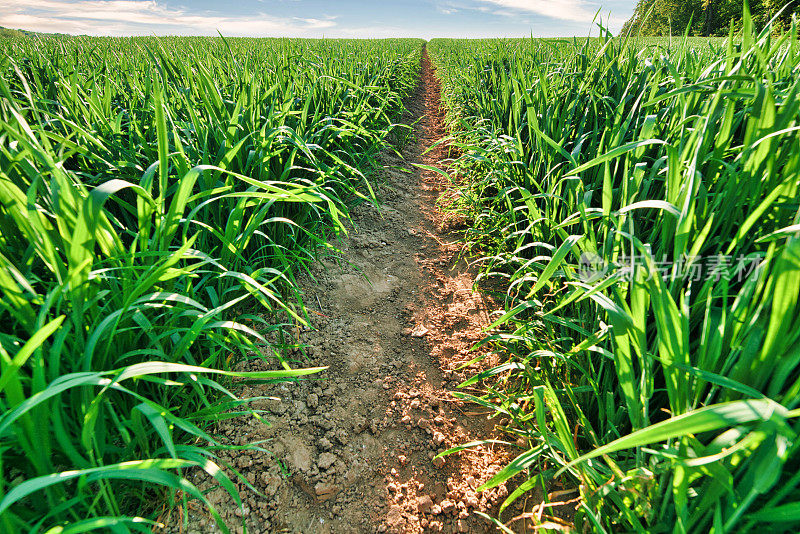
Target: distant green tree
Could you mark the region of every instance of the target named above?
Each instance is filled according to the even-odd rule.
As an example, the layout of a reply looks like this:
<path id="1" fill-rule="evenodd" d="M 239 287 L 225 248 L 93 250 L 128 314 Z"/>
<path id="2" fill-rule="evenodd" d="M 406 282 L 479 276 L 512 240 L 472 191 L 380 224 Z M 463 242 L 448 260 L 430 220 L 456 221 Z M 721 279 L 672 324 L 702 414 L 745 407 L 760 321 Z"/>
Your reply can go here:
<path id="1" fill-rule="evenodd" d="M 632 16 L 623 27 L 622 32 L 628 33 L 657 36 L 682 33 L 689 27 L 690 34 L 707 36 L 726 35 L 732 22 L 735 27 L 740 27 L 744 10 L 744 0 L 639 0 Z M 779 13 L 781 14 L 775 23 L 776 30 L 784 30 L 789 27 L 792 15 L 800 12 L 800 0 L 750 0 L 749 5 L 756 27 L 763 27 Z"/>
<path id="2" fill-rule="evenodd" d="M 645 35 L 666 35 L 684 32 L 688 25 L 692 25 L 691 33 L 698 33 L 702 20 L 701 13 L 703 13 L 703 0 L 640 0 L 635 9 L 633 17 L 623 27 L 623 32 L 641 33 Z"/>
<path id="3" fill-rule="evenodd" d="M 720 0 L 704 0 L 703 5 L 704 18 L 703 33 L 706 35 L 712 35 L 718 26 L 721 19 L 720 14 Z"/>
<path id="4" fill-rule="evenodd" d="M 0 26 L 0 38 L 20 37 L 25 35 L 24 33 L 18 30 L 11 29 L 5 28 Z"/>
<path id="5" fill-rule="evenodd" d="M 791 23 L 792 14 L 796 13 L 800 13 L 800 3 L 796 0 L 763 0 L 757 3 L 759 4 L 758 9 L 753 9 L 754 20 L 762 25 L 766 24 L 774 17 L 780 13 L 780 15 L 776 23 L 780 29 L 787 29 Z"/>

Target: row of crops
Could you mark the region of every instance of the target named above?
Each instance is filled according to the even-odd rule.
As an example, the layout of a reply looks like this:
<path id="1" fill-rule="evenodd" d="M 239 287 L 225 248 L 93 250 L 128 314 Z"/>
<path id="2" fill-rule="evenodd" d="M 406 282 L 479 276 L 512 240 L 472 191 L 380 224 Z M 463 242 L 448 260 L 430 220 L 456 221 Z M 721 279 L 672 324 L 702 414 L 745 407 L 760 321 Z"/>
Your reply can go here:
<path id="1" fill-rule="evenodd" d="M 511 422 L 504 429 L 527 446 L 515 460 L 483 486 L 488 488 L 512 477 L 520 484 L 503 506 L 558 479 L 581 496 L 574 518 L 579 531 L 674 532 L 796 532 L 800 522 L 800 136 L 800 46 L 796 24 L 783 37 L 755 31 L 746 15 L 743 31 L 726 40 L 673 39 L 641 40 L 604 37 L 590 40 L 430 41 L 428 49 L 441 77 L 455 143 L 461 151 L 454 168 L 465 178 L 457 208 L 472 219 L 468 240 L 482 267 L 480 282 L 506 302 L 487 342 L 503 355 L 502 364 L 480 374 L 464 386 L 482 382 L 485 395 L 462 395 L 491 408 Z"/>
<path id="2" fill-rule="evenodd" d="M 223 447 L 208 431 L 210 422 L 248 410 L 225 386 L 230 376 L 272 381 L 311 372 L 288 359 L 280 341 L 282 325 L 306 320 L 294 279 L 329 236 L 342 231 L 349 201 L 372 198 L 367 175 L 392 132 L 405 95 L 413 88 L 418 69 L 421 40 L 327 41 L 166 38 L 22 38 L 0 41 L 0 449 L 0 532 L 150 531 L 157 507 L 165 498 L 206 500 L 185 475 L 203 468 L 237 499 L 235 485 L 215 461 L 215 452 Z M 249 358 L 266 358 L 274 372 L 236 373 L 236 363 Z"/>

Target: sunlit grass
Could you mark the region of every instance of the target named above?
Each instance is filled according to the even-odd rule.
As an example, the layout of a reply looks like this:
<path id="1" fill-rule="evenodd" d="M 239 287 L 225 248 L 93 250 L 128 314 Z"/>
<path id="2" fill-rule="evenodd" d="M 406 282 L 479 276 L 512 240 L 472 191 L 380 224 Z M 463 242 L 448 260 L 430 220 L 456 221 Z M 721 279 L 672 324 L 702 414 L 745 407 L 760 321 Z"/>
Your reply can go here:
<path id="1" fill-rule="evenodd" d="M 215 377 L 231 376 L 275 381 L 319 371 L 285 360 L 283 346 L 269 342 L 269 333 L 306 320 L 294 279 L 329 236 L 342 232 L 349 199 L 373 197 L 366 175 L 394 127 L 404 97 L 413 86 L 422 43 L 413 40 L 323 41 L 181 38 L 21 38 L 0 41 L 0 218 L 0 524 L 5 532 L 36 532 L 67 525 L 69 533 L 112 527 L 115 532 L 150 531 L 149 514 L 169 490 L 202 501 L 219 521 L 207 499 L 182 474 L 188 468 L 202 468 L 240 503 L 235 485 L 216 462 L 215 450 L 227 447 L 206 430 L 218 418 L 253 412 Z M 269 360 L 275 372 L 234 373 L 235 363 L 254 356 Z"/>
<path id="2" fill-rule="evenodd" d="M 470 42 L 434 39 L 428 47 L 442 80 L 455 138 L 464 154 L 455 167 L 467 176 L 459 208 L 474 221 L 467 240 L 483 268 L 482 280 L 492 279 L 506 287 L 505 308 L 488 340 L 504 357 L 501 367 L 480 375 L 487 393 L 477 400 L 511 419 L 506 429 L 526 444 L 522 454 L 488 483 L 489 487 L 520 474 L 520 486 L 503 506 L 555 478 L 580 489 L 581 504 L 574 517 L 579 530 L 655 532 L 796 531 L 800 521 L 798 410 L 800 399 L 800 201 L 800 47 L 796 24 L 782 38 L 755 32 L 746 16 L 743 30 L 726 41 L 603 39 L 582 41 L 526 40 Z M 634 255 L 639 262 L 631 276 L 621 276 Z M 599 267 L 588 277 L 584 259 Z"/>

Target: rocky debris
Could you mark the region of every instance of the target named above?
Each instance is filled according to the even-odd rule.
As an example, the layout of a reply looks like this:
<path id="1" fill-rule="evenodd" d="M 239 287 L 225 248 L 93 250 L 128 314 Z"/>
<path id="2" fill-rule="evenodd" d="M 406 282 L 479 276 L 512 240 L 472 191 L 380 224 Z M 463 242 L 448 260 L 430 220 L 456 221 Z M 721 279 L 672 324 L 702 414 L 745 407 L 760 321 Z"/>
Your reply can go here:
<path id="1" fill-rule="evenodd" d="M 326 470 L 330 467 L 335 463 L 337 459 L 335 455 L 329 452 L 325 452 L 320 455 L 317 464 L 320 469 Z"/>
<path id="2" fill-rule="evenodd" d="M 425 336 L 430 330 L 423 325 L 419 324 L 410 331 L 410 335 L 413 337 L 420 338 Z"/>
<path id="3" fill-rule="evenodd" d="M 422 514 L 426 514 L 431 512 L 433 506 L 433 502 L 432 498 L 428 495 L 423 495 L 417 499 L 417 511 Z"/>
<path id="4" fill-rule="evenodd" d="M 237 391 L 242 398 L 257 398 L 251 406 L 265 412 L 266 425 L 247 417 L 220 421 L 215 433 L 223 444 L 239 446 L 257 442 L 268 451 L 235 449 L 219 451 L 221 463 L 233 465 L 265 498 L 250 491 L 238 477 L 231 477 L 243 494 L 244 508 L 238 507 L 201 471 L 194 480 L 237 533 L 244 521 L 250 533 L 284 532 L 318 534 L 361 532 L 485 532 L 490 526 L 473 511 L 493 514 L 509 493 L 504 485 L 479 493 L 474 490 L 510 461 L 509 453 L 498 447 L 481 446 L 440 459 L 434 456 L 450 446 L 488 437 L 493 425 L 484 418 L 464 415 L 464 404 L 448 394 L 469 375 L 459 368 L 477 355 L 469 349 L 482 338 L 488 315 L 481 297 L 472 292 L 473 275 L 456 260 L 459 251 L 454 238 L 441 239 L 446 224 L 435 207 L 442 185 L 437 174 L 426 171 L 410 174 L 391 170 L 408 164 L 391 153 L 382 154 L 387 183 L 377 185 L 377 195 L 386 201 L 380 210 L 364 202 L 352 209 L 355 230 L 342 240 L 331 241 L 341 252 L 310 266 L 310 277 L 300 277 L 313 328 L 287 328 L 281 335 L 273 328 L 260 332 L 270 343 L 286 337 L 295 347 L 283 356 L 294 367 L 328 366 L 327 372 L 284 383 L 242 384 Z M 414 114 L 409 123 L 424 115 L 418 135 L 421 144 L 405 148 L 407 159 L 434 165 L 445 155 L 441 146 L 422 156 L 424 149 L 444 134 L 441 123 L 432 130 L 430 120 L 440 120 L 429 64 L 423 89 L 410 104 Z M 256 353 L 241 369 L 258 371 L 277 368 L 267 349 L 263 358 Z M 211 518 L 199 514 L 190 520 L 190 527 L 201 532 L 213 532 Z M 490 353 L 480 365 L 491 366 L 498 363 Z M 506 513 L 519 514 L 518 502 Z"/>
<path id="5" fill-rule="evenodd" d="M 311 468 L 312 458 L 310 450 L 307 447 L 300 445 L 292 451 L 289 458 L 293 466 L 298 470 L 305 473 L 309 472 Z"/>
<path id="6" fill-rule="evenodd" d="M 315 493 L 320 501 L 325 501 L 335 496 L 338 491 L 337 486 L 331 483 L 318 482 L 314 487 Z"/>

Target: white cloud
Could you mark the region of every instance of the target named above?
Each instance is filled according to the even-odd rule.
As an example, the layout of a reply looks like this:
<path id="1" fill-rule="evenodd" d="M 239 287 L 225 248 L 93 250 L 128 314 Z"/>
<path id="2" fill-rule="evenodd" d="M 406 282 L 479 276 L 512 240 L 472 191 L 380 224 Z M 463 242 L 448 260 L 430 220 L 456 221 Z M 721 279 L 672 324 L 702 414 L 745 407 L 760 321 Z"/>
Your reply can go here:
<path id="1" fill-rule="evenodd" d="M 249 14 L 245 16 L 226 16 L 210 12 L 191 13 L 183 9 L 166 7 L 153 0 L 140 1 L 132 0 L 69 0 L 65 1 L 45 0 L 0 0 L 0 26 L 36 31 L 97 35 L 216 35 L 217 31 L 229 36 L 303 36 L 316 35 L 322 30 L 337 26 L 334 18 L 281 18 L 262 13 Z"/>
<path id="2" fill-rule="evenodd" d="M 599 5 L 583 0 L 479 0 L 503 8 L 494 13 L 507 15 L 511 9 L 516 12 L 527 12 L 558 20 L 583 23 L 592 22 L 598 9 Z M 614 23 L 619 22 L 612 17 Z M 604 22 L 607 17 L 603 16 Z"/>
<path id="3" fill-rule="evenodd" d="M 419 23 L 402 27 L 396 20 L 378 16 L 368 23 L 361 15 L 348 24 L 336 17 L 300 12 L 298 16 L 277 16 L 267 11 L 275 1 L 249 5 L 257 7 L 246 14 L 234 14 L 222 0 L 215 11 L 204 11 L 189 7 L 169 7 L 161 0 L 0 0 L 0 26 L 36 31 L 96 35 L 216 35 L 218 31 L 227 36 L 345 37 L 460 36 L 487 37 L 495 35 L 518 36 L 520 27 L 531 26 L 537 35 L 582 33 L 595 16 L 599 1 L 608 6 L 606 0 L 429 0 L 429 10 L 453 17 L 454 24 L 427 24 L 422 13 Z M 503 30 L 506 21 L 484 27 L 474 28 L 468 17 L 484 20 L 488 17 L 502 17 L 512 22 Z M 608 18 L 604 9 L 603 21 L 613 29 L 620 28 L 625 19 Z M 286 4 L 295 4 L 297 0 L 279 0 Z M 536 16 L 548 18 L 544 24 Z"/>
<path id="4" fill-rule="evenodd" d="M 452 1 L 448 0 L 443 2 L 437 1 L 433 2 L 433 6 L 437 13 L 445 15 L 449 15 L 460 12 L 465 8 L 461 5 Z"/>

